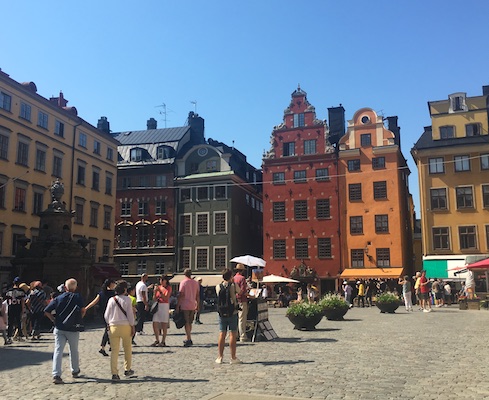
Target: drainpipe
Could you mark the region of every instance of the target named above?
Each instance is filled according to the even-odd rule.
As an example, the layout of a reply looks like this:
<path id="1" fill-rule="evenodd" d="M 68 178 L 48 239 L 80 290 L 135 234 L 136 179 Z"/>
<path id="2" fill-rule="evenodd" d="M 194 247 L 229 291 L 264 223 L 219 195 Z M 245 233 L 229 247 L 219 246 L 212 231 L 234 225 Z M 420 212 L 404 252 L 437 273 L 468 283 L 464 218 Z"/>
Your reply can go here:
<path id="1" fill-rule="evenodd" d="M 338 219 L 338 235 L 339 243 L 340 273 L 343 272 L 342 257 L 342 246 L 341 223 L 342 216 L 341 215 L 341 203 L 340 205 L 341 197 L 339 192 L 340 190 L 339 163 L 339 147 L 338 144 L 335 152 L 336 160 L 335 165 L 336 163 L 336 176 L 337 186 L 336 190 L 337 196 L 337 205 L 338 213 L 337 211 Z M 338 278 L 336 282 L 337 285 L 336 290 L 338 291 L 339 287 Z"/>
<path id="2" fill-rule="evenodd" d="M 69 209 L 70 213 L 73 209 L 72 207 L 73 201 L 74 177 L 75 152 L 76 136 L 76 128 L 82 124 L 80 121 L 79 123 L 74 125 L 73 130 L 72 154 L 71 173 L 70 192 L 69 205 Z"/>

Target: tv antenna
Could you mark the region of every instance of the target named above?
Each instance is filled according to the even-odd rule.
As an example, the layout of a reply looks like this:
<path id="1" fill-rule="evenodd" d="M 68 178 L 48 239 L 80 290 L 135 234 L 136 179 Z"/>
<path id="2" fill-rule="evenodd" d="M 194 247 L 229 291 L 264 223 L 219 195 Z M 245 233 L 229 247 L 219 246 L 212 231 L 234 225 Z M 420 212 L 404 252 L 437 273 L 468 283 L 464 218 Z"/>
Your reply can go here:
<path id="1" fill-rule="evenodd" d="M 162 110 L 158 111 L 160 115 L 163 115 L 163 119 L 165 127 L 166 129 L 167 125 L 167 116 L 168 112 L 174 112 L 170 109 L 167 109 L 167 107 L 165 103 L 163 103 L 160 105 L 154 107 L 158 108 L 162 108 L 160 109 Z"/>
<path id="2" fill-rule="evenodd" d="M 197 114 L 197 101 L 195 100 L 189 102 L 194 105 L 194 113 Z"/>

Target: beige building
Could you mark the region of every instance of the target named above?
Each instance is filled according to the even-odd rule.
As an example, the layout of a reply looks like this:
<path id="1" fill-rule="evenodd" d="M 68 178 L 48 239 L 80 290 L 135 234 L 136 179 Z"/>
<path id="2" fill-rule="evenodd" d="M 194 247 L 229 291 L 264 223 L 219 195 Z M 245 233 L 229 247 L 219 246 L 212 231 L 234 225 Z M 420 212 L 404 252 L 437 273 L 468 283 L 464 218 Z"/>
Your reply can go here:
<path id="1" fill-rule="evenodd" d="M 423 256 L 423 268 L 427 270 L 428 276 L 443 278 L 452 277 L 455 268 L 488 256 L 489 252 L 489 139 L 488 128 L 489 86 L 483 86 L 483 95 L 470 97 L 462 92 L 449 95 L 447 99 L 428 102 L 432 125 L 427 127 L 411 152 L 417 166 L 419 179 Z"/>
<path id="2" fill-rule="evenodd" d="M 114 222 L 115 188 L 117 169 L 117 142 L 110 134 L 106 117 L 99 120 L 99 129 L 80 118 L 75 107 L 69 107 L 61 92 L 59 97 L 47 99 L 38 94 L 34 82 L 18 83 L 0 70 L 0 281 L 4 283 L 10 279 L 11 259 L 16 253 L 19 238 L 26 237 L 35 242 L 38 235 L 39 223 L 38 213 L 44 210 L 51 201 L 49 187 L 54 180 L 59 179 L 64 185 L 64 200 L 67 208 L 74 211 L 72 232 L 74 241 L 84 236 L 90 241 L 89 250 L 95 262 L 111 262 Z"/>

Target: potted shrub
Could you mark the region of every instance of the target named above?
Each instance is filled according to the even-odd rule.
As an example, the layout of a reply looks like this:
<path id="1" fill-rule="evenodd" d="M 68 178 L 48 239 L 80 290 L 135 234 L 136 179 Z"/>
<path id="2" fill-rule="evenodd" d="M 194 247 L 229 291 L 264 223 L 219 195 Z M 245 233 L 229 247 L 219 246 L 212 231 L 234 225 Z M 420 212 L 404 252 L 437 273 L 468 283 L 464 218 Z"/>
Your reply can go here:
<path id="1" fill-rule="evenodd" d="M 292 304 L 287 308 L 286 315 L 293 324 L 295 329 L 304 330 L 314 330 L 316 325 L 320 322 L 323 316 L 323 310 L 319 304 L 305 302 L 303 301 Z"/>
<path id="2" fill-rule="evenodd" d="M 399 307 L 400 303 L 399 297 L 391 293 L 384 293 L 377 296 L 376 303 L 376 305 L 380 310 L 381 313 L 394 313 L 397 308 Z"/>
<path id="3" fill-rule="evenodd" d="M 338 294 L 327 294 L 318 302 L 323 311 L 323 315 L 329 320 L 343 320 L 344 315 L 346 314 L 349 308 L 348 304 L 343 297 Z"/>

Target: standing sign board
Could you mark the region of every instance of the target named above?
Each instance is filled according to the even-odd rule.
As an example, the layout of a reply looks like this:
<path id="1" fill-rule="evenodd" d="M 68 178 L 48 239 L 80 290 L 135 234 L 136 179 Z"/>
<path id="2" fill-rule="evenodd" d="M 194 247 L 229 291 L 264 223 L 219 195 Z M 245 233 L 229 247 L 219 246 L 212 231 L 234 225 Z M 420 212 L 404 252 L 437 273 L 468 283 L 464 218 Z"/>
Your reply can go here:
<path id="1" fill-rule="evenodd" d="M 254 323 L 254 327 L 252 339 L 252 343 L 258 340 L 264 340 L 268 341 L 276 339 L 278 337 L 271 324 L 268 318 L 268 305 L 266 300 L 262 299 L 253 299 L 250 303 L 250 311 L 249 320 L 253 319 Z"/>

